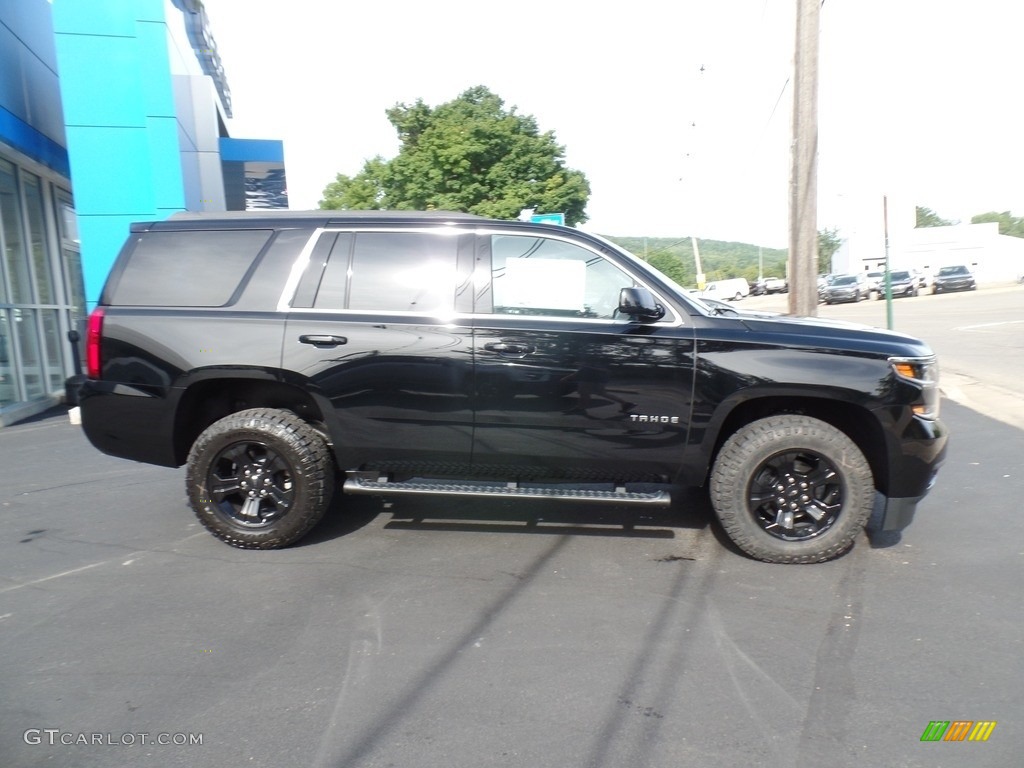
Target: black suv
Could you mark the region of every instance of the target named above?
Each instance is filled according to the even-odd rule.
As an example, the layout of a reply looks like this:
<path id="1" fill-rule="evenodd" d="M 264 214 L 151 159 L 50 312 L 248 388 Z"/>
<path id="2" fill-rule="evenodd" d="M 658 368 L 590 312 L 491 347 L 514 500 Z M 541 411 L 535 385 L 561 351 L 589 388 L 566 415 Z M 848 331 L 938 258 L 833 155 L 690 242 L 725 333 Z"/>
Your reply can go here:
<path id="1" fill-rule="evenodd" d="M 943 292 L 962 290 L 975 290 L 977 286 L 973 274 L 963 265 L 941 267 L 935 276 L 932 286 L 932 294 Z"/>
<path id="2" fill-rule="evenodd" d="M 218 538 L 240 548 L 275 548 L 295 542 L 316 524 L 330 503 L 337 477 L 347 493 L 468 495 L 482 498 L 560 498 L 587 504 L 667 505 L 674 485 L 707 485 L 722 527 L 739 547 L 755 558 L 776 562 L 821 562 L 846 550 L 875 511 L 882 530 L 903 529 L 932 484 L 945 451 L 933 352 L 916 338 L 864 327 L 708 308 L 644 262 L 599 237 L 564 227 L 437 212 L 267 212 L 256 214 L 178 214 L 165 221 L 133 225 L 87 327 L 88 378 L 80 391 L 83 428 L 95 447 L 115 456 L 172 467 L 187 464 L 187 493 L 198 519 Z"/>
<path id="3" fill-rule="evenodd" d="M 893 271 L 889 273 L 889 287 L 893 298 L 914 296 L 915 297 L 919 295 L 918 281 L 909 271 L 904 270 L 902 271 Z M 886 298 L 886 284 L 884 274 L 879 283 L 878 290 L 876 297 L 879 300 Z"/>

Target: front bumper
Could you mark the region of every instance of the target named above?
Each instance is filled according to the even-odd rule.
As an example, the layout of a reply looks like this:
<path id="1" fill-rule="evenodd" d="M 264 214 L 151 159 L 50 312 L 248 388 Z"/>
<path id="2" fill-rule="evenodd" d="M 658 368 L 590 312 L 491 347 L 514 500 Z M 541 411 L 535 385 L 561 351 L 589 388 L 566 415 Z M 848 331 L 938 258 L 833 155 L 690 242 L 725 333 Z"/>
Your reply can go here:
<path id="1" fill-rule="evenodd" d="M 945 459 L 948 446 L 948 431 L 941 420 L 913 417 L 906 422 L 898 438 L 891 434 L 888 485 L 886 493 L 880 493 L 869 527 L 880 531 L 899 531 L 910 525 L 913 520 L 917 506 L 928 494 L 934 486 L 940 469 Z"/>
<path id="2" fill-rule="evenodd" d="M 900 531 L 908 527 L 912 522 L 918 505 L 928 493 L 915 497 L 887 497 L 880 494 L 881 506 L 877 508 L 869 527 L 881 531 Z"/>

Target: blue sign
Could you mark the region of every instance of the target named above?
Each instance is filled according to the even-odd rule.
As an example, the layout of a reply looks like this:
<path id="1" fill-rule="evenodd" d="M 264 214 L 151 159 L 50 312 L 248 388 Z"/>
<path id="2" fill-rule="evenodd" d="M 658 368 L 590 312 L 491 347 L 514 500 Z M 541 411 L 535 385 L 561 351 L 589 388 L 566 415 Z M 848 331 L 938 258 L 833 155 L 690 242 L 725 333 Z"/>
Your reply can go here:
<path id="1" fill-rule="evenodd" d="M 546 213 L 544 214 L 532 214 L 529 220 L 533 223 L 555 224 L 556 225 L 565 226 L 565 213 Z"/>

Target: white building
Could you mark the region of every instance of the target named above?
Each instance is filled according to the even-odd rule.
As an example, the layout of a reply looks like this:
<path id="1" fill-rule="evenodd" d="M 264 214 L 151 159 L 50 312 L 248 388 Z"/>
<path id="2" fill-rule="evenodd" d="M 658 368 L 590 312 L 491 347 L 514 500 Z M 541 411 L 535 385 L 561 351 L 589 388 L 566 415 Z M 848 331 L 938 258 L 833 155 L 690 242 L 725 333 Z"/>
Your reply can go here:
<path id="1" fill-rule="evenodd" d="M 938 227 L 915 228 L 914 206 L 893 206 L 890 201 L 888 220 L 888 249 L 891 269 L 915 269 L 932 276 L 943 266 L 966 265 L 981 284 L 1014 281 L 1024 273 L 1024 239 L 998 234 L 998 223 L 962 224 Z M 884 217 L 879 209 L 876 214 L 858 221 L 848 221 L 848 229 L 840 226 L 839 236 L 845 241 L 833 257 L 832 268 L 833 273 L 850 273 L 876 271 L 884 267 L 886 251 Z"/>

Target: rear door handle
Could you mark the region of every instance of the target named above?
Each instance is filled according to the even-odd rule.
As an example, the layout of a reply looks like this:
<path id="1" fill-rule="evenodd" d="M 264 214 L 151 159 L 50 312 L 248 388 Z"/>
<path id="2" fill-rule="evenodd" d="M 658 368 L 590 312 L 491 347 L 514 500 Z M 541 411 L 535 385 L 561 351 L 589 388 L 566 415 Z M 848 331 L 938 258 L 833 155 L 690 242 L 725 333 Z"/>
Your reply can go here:
<path id="1" fill-rule="evenodd" d="M 347 338 L 342 336 L 332 335 L 302 335 L 298 338 L 301 343 L 313 345 L 318 348 L 332 348 L 341 345 L 347 344 Z"/>
<path id="2" fill-rule="evenodd" d="M 523 357 L 534 352 L 536 348 L 532 345 L 521 343 L 498 342 L 485 343 L 484 348 L 489 351 L 497 353 L 504 356 L 513 357 Z"/>

